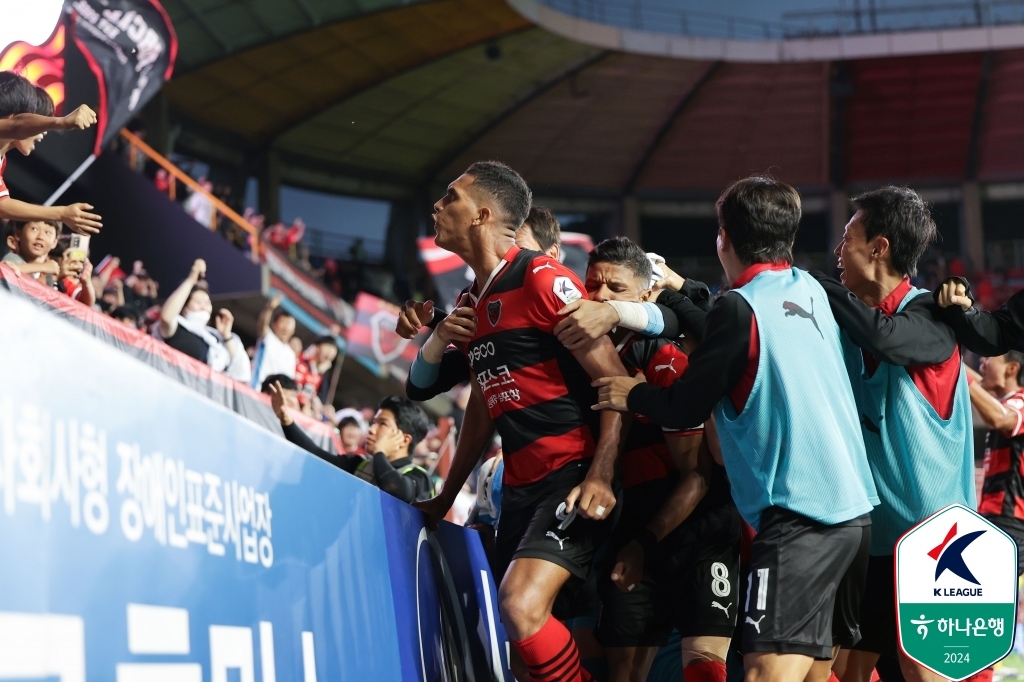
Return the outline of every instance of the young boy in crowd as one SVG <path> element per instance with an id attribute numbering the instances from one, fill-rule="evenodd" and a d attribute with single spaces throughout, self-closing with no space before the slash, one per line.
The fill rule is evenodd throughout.
<path id="1" fill-rule="evenodd" d="M 50 253 L 50 258 L 57 262 L 59 266 L 59 271 L 57 277 L 57 289 L 77 301 L 91 307 L 95 304 L 96 296 L 92 280 L 92 265 L 85 253 L 71 248 L 71 237 L 67 235 L 58 239 L 57 245 Z"/>
<path id="2" fill-rule="evenodd" d="M 44 89 L 34 85 L 22 76 L 9 71 L 2 71 L 0 75 L 0 219 L 23 221 L 53 220 L 61 222 L 74 232 L 85 235 L 97 233 L 102 226 L 100 216 L 89 212 L 94 207 L 84 203 L 77 203 L 66 206 L 40 206 L 13 199 L 3 179 L 7 161 L 5 153 L 14 148 L 27 157 L 34 149 L 35 145 L 49 130 L 71 130 L 88 128 L 96 122 L 96 114 L 84 104 L 65 117 L 53 117 L 54 103 Z"/>
<path id="3" fill-rule="evenodd" d="M 60 229 L 58 223 L 51 221 L 30 221 L 28 222 L 10 222 L 6 231 L 6 243 L 11 252 L 3 257 L 2 262 L 6 263 L 23 274 L 29 275 L 36 279 L 45 276 L 46 286 L 55 286 L 55 278 L 60 272 L 59 264 L 49 258 L 49 253 L 56 247 Z"/>

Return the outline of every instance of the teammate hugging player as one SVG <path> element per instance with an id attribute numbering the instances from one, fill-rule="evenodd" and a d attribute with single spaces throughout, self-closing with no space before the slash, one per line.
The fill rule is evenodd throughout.
<path id="1" fill-rule="evenodd" d="M 903 534 L 935 512 L 951 504 L 976 505 L 970 398 L 963 364 L 952 329 L 938 319 L 939 312 L 930 294 L 909 284 L 921 256 L 937 232 L 926 203 L 911 189 L 887 186 L 853 199 L 857 211 L 846 226 L 843 240 L 836 250 L 844 284 L 818 274 L 841 329 L 847 366 L 861 417 L 863 440 L 881 502 L 872 513 L 871 555 L 860 615 L 863 639 L 836 659 L 836 673 L 843 682 L 868 682 L 880 654 L 898 659 L 904 676 L 909 681 L 944 679 L 906 657 L 897 647 L 894 560 L 895 544 Z"/>
<path id="2" fill-rule="evenodd" d="M 713 461 L 710 450 L 702 446 L 702 426 L 683 430 L 664 429 L 641 416 L 634 416 L 620 462 L 624 490 L 622 515 L 612 537 L 607 568 L 599 585 L 602 607 L 596 638 L 604 646 L 612 682 L 645 680 L 658 648 L 664 644 L 673 625 L 682 636 L 682 663 L 688 682 L 712 682 L 726 679 L 725 658 L 735 625 L 737 610 L 740 519 L 730 494 L 724 468 Z M 589 300 L 639 302 L 649 298 L 653 267 L 642 249 L 630 240 L 620 237 L 599 243 L 590 254 L 586 282 Z M 617 330 L 612 338 L 628 373 L 643 374 L 651 385 L 668 386 L 687 369 L 688 355 L 671 340 L 647 338 L 629 330 Z"/>
<path id="3" fill-rule="evenodd" d="M 512 239 L 530 210 L 532 195 L 524 180 L 510 168 L 497 162 L 478 162 L 468 168 L 433 207 L 437 245 L 461 256 L 477 275 L 466 296 L 474 314 L 467 324 L 469 342 L 461 344 L 473 374 L 472 392 L 447 482 L 438 498 L 418 505 L 434 523 L 445 515 L 496 428 L 502 438 L 505 465 L 502 510 L 496 537 L 496 576 L 501 582 L 499 600 L 503 623 L 534 680 L 588 680 L 589 676 L 580 666 L 578 653 L 567 629 L 550 614 L 562 586 L 584 580 L 596 549 L 610 533 L 608 518 L 616 504 L 612 484 L 622 418 L 613 411 L 593 412 L 596 392 L 590 385 L 591 377 L 626 375 L 610 340 L 604 338 L 571 353 L 552 334 L 561 306 L 585 296 L 582 284 L 572 272 L 547 255 L 519 249 Z"/>
<path id="4" fill-rule="evenodd" d="M 601 401 L 595 406 L 639 413 L 664 426 L 681 429 L 706 420 L 713 410 L 736 507 L 758 533 L 753 542 L 743 620 L 744 663 L 748 682 L 828 680 L 835 645 L 851 646 L 858 637 L 857 614 L 870 545 L 870 510 L 878 501 L 867 463 L 858 416 L 842 354 L 839 330 L 827 305 L 812 306 L 811 300 L 826 301 L 823 289 L 809 274 L 792 267 L 792 248 L 801 215 L 800 197 L 794 188 L 769 178 L 753 177 L 733 183 L 718 200 L 718 253 L 733 289 L 718 300 L 707 317 L 705 333 L 685 372 L 667 389 L 630 378 L 599 379 Z"/>

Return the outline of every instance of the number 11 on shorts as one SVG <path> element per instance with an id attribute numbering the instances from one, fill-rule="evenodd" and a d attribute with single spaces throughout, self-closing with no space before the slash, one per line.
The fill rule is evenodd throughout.
<path id="1" fill-rule="evenodd" d="M 761 611 L 765 610 L 766 606 L 768 582 L 770 568 L 760 568 L 756 570 L 758 582 L 757 598 L 755 610 Z M 753 591 L 752 584 L 754 576 L 754 572 L 748 573 L 747 593 L 744 610 L 750 612 L 750 599 Z"/>

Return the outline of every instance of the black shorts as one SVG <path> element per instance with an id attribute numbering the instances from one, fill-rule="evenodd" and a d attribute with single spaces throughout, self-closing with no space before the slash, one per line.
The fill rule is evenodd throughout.
<path id="1" fill-rule="evenodd" d="M 1024 526 L 1019 519 L 1008 519 L 1002 516 L 997 516 L 985 515 L 985 518 L 1000 528 L 1014 540 L 1018 548 L 1018 577 L 1024 575 Z"/>
<path id="2" fill-rule="evenodd" d="M 762 514 L 761 527 L 753 542 L 744 606 L 743 653 L 768 652 L 803 654 L 821 660 L 831 659 L 833 645 L 850 648 L 861 638 L 858 619 L 868 563 L 870 540 L 870 516 L 866 515 L 842 524 L 828 526 L 779 507 L 771 507 Z"/>
<path id="3" fill-rule="evenodd" d="M 666 558 L 666 570 L 668 574 L 669 602 L 673 625 L 683 638 L 701 636 L 732 637 L 735 628 L 740 604 L 739 595 L 740 572 L 739 568 L 742 520 L 731 499 L 728 503 L 706 511 L 696 518 L 689 519 L 667 538 L 675 549 Z"/>
<path id="4" fill-rule="evenodd" d="M 499 585 L 513 559 L 528 558 L 542 559 L 563 567 L 581 581 L 585 580 L 596 552 L 609 536 L 616 516 L 615 510 L 604 520 L 590 520 L 574 514 L 566 516 L 564 512 L 564 501 L 569 492 L 583 481 L 589 469 L 591 459 L 573 462 L 553 472 L 538 482 L 524 486 L 506 486 L 502 493 L 502 508 L 495 540 L 495 578 Z"/>
<path id="5" fill-rule="evenodd" d="M 885 656 L 896 657 L 898 652 L 895 595 L 895 582 L 894 555 L 886 556 L 871 556 L 868 563 L 867 578 L 860 608 L 860 618 L 862 639 L 851 648 L 880 654 Z"/>
<path id="6" fill-rule="evenodd" d="M 595 635 L 602 645 L 611 647 L 662 646 L 675 626 L 682 637 L 707 636 L 731 637 L 735 626 L 738 600 L 739 572 L 740 517 L 731 501 L 714 508 L 698 507 L 694 514 L 659 543 L 657 556 L 646 561 L 644 578 L 631 592 L 623 592 L 610 581 L 611 566 L 606 566 L 601 577 L 600 588 L 603 607 Z M 635 486 L 626 493 L 622 527 L 630 515 L 630 509 L 654 507 L 642 525 L 657 512 L 675 481 L 671 482 L 659 497 L 657 486 L 646 484 Z M 626 542 L 619 542 L 615 551 Z"/>

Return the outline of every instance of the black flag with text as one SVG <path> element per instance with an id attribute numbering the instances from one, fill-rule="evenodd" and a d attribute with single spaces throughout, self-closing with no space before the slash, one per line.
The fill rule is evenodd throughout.
<path id="1" fill-rule="evenodd" d="M 172 73 L 177 49 L 177 41 L 173 27 L 166 13 L 157 0 L 68 0 L 65 6 L 73 39 L 97 79 L 99 90 L 97 138 L 93 153 L 97 154 L 142 108 L 159 90 Z"/>

